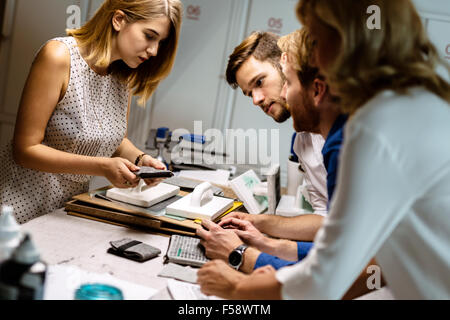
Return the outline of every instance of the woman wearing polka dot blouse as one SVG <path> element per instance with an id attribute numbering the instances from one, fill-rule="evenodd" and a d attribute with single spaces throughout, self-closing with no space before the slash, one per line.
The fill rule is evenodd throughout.
<path id="1" fill-rule="evenodd" d="M 105 176 L 115 187 L 126 188 L 137 186 L 139 179 L 133 173 L 140 166 L 150 166 L 160 169 L 165 168 L 163 164 L 135 147 L 126 137 L 128 115 L 132 95 L 140 96 L 139 103 L 145 104 L 159 84 L 170 72 L 173 66 L 177 49 L 182 16 L 182 3 L 178 0 L 106 0 L 90 21 L 79 29 L 66 31 L 69 36 L 50 40 L 39 51 L 32 65 L 23 93 L 17 118 L 13 141 L 0 150 L 0 204 L 13 206 L 17 220 L 21 223 L 59 208 L 74 195 L 88 191 L 91 176 Z M 148 185 L 159 181 L 147 180 Z"/>

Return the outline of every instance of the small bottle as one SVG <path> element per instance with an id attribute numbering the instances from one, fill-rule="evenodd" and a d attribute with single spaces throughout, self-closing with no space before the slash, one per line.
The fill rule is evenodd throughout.
<path id="1" fill-rule="evenodd" d="M 47 266 L 44 262 L 40 261 L 40 256 L 29 234 L 26 234 L 23 240 L 13 253 L 10 259 L 0 265 L 0 300 L 43 300 L 44 288 Z"/>
<path id="2" fill-rule="evenodd" d="M 10 206 L 2 206 L 0 218 L 0 263 L 10 258 L 11 254 L 17 247 L 20 243 L 22 236 L 19 225 L 13 215 L 13 208 Z"/>

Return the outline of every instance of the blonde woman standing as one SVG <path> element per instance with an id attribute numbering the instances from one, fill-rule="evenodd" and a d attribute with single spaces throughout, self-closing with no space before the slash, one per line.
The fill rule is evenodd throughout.
<path id="1" fill-rule="evenodd" d="M 177 49 L 182 16 L 182 3 L 178 0 L 106 0 L 93 17 L 82 28 L 67 31 L 68 36 L 49 40 L 36 55 L 24 88 L 17 118 L 13 141 L 0 150 L 0 204 L 13 206 L 17 220 L 22 223 L 61 207 L 74 195 L 88 191 L 90 176 L 105 176 L 115 187 L 126 188 L 136 186 L 139 180 L 133 173 L 140 166 L 150 166 L 162 169 L 164 165 L 135 147 L 127 138 L 127 120 L 132 94 L 140 97 L 139 103 L 143 104 L 152 94 L 161 80 L 169 74 L 173 66 Z M 148 184 L 158 182 L 147 180 Z"/>

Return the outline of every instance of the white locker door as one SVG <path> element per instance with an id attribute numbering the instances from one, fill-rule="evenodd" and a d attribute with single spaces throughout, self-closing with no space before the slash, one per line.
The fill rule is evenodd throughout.
<path id="1" fill-rule="evenodd" d="M 80 8 L 81 15 L 85 11 L 86 1 L 78 0 L 10 0 L 6 2 L 13 10 L 5 12 L 5 19 L 11 22 L 6 35 L 2 29 L 2 36 L 0 62 L 0 146 L 11 139 L 13 135 L 15 120 L 25 82 L 35 55 L 41 46 L 49 39 L 60 36 L 65 36 L 65 31 L 70 14 L 66 13 L 69 7 L 75 5 Z"/>
<path id="2" fill-rule="evenodd" d="M 443 21 L 439 20 L 429 19 L 427 24 L 429 37 L 436 47 L 441 57 L 445 59 L 450 64 L 450 16 L 448 21 Z"/>
<path id="3" fill-rule="evenodd" d="M 103 4 L 104 0 L 90 0 L 88 11 L 88 19 L 92 17 L 100 6 Z"/>
<path id="4" fill-rule="evenodd" d="M 216 100 L 222 75 L 223 60 L 227 36 L 229 31 L 232 11 L 236 0 L 183 0 L 184 10 L 184 15 L 178 52 L 174 68 L 168 78 L 162 82 L 153 97 L 151 115 L 151 129 L 163 126 L 168 127 L 172 130 L 183 128 L 193 132 L 195 120 L 201 120 L 203 130 L 211 128 L 214 117 Z"/>
<path id="5" fill-rule="evenodd" d="M 259 129 L 279 129 L 279 153 L 270 154 L 273 162 L 279 161 L 281 168 L 281 177 L 282 185 L 285 185 L 286 177 L 286 166 L 290 151 L 291 138 L 294 131 L 291 118 L 281 124 L 277 123 L 270 117 L 265 114 L 258 106 L 254 106 L 251 98 L 244 96 L 239 88 L 235 91 L 236 97 L 231 116 L 230 128 L 240 128 L 247 130 L 252 128 Z M 253 0 L 251 4 L 247 29 L 245 36 L 246 38 L 253 31 L 261 30 L 273 32 L 281 36 L 289 33 L 301 27 L 296 17 L 295 12 L 296 0 L 284 0 L 280 1 L 266 0 Z M 244 39 L 241 39 L 234 45 L 236 46 Z M 267 149 L 270 150 L 269 144 Z M 269 132 L 268 137 L 271 137 Z"/>
<path id="6" fill-rule="evenodd" d="M 415 5 L 421 16 L 423 21 L 426 20 L 425 25 L 430 39 L 436 47 L 440 56 L 450 64 L 450 1 L 446 0 L 435 0 L 431 1 L 427 0 L 414 0 Z M 443 68 L 439 68 L 439 73 L 442 70 L 444 76 L 450 79 L 448 74 Z"/>
<path id="7" fill-rule="evenodd" d="M 416 8 L 419 12 L 421 14 L 431 14 L 444 15 L 449 16 L 450 14 L 450 2 L 447 0 L 413 0 L 413 2 Z"/>
<path id="8" fill-rule="evenodd" d="M 430 39 L 436 47 L 439 54 L 446 62 L 450 64 L 450 16 L 448 21 L 429 19 L 427 23 L 427 28 Z M 448 81 L 450 81 L 450 73 L 442 66 L 438 68 L 439 74 Z"/>

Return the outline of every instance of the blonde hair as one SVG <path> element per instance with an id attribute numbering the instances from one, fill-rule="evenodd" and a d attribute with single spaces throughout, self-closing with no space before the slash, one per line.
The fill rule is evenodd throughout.
<path id="1" fill-rule="evenodd" d="M 182 3 L 178 0 L 105 0 L 102 5 L 88 22 L 80 28 L 67 30 L 67 35 L 72 36 L 76 39 L 81 47 L 91 48 L 86 59 L 92 61 L 94 66 L 102 68 L 107 67 L 109 72 L 128 84 L 134 95 L 140 96 L 138 103 L 142 106 L 149 99 L 161 81 L 168 76 L 173 67 L 176 55 L 182 19 Z M 112 25 L 112 18 L 117 10 L 121 10 L 125 15 L 127 23 L 133 23 L 142 20 L 154 19 L 165 16 L 170 20 L 170 32 L 168 38 L 161 43 L 157 56 L 153 57 L 135 69 L 130 68 L 121 60 L 111 63 L 112 41 L 117 32 Z"/>
<path id="2" fill-rule="evenodd" d="M 291 33 L 281 37 L 278 41 L 278 47 L 289 56 L 293 69 L 297 71 L 298 78 L 303 87 L 307 87 L 312 83 L 315 78 L 319 78 L 319 70 L 315 65 L 313 57 L 313 53 L 314 45 L 310 36 L 305 28 L 295 30 Z"/>
<path id="3" fill-rule="evenodd" d="M 343 111 L 352 113 L 370 99 L 382 90 L 389 89 L 393 90 L 400 94 L 404 94 L 409 87 L 416 86 L 423 86 L 443 99 L 450 103 L 450 84 L 436 73 L 436 68 L 440 62 L 450 73 L 449 65 L 439 57 L 436 49 L 429 39 L 424 29 L 420 18 L 414 6 L 410 0 L 338 0 L 300 0 L 297 5 L 297 17 L 305 26 L 311 17 L 315 17 L 321 25 L 335 30 L 340 38 L 340 51 L 333 63 L 328 66 L 326 70 L 321 70 L 327 78 L 328 83 L 332 89 L 342 100 Z M 370 5 L 377 5 L 381 10 L 381 29 L 370 30 L 366 25 L 367 16 L 366 11 Z"/>

